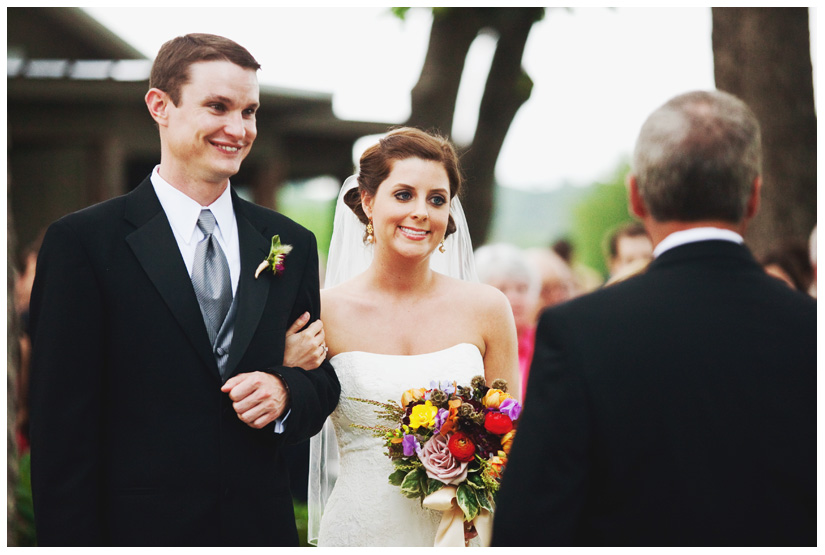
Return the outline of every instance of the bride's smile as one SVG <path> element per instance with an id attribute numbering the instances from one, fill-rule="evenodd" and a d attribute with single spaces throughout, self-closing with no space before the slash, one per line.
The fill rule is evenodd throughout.
<path id="1" fill-rule="evenodd" d="M 450 187 L 448 175 L 441 163 L 414 157 L 396 161 L 388 176 L 380 185 L 374 196 L 365 195 L 363 201 L 365 212 L 372 220 L 375 238 L 376 252 L 389 252 L 408 257 L 422 258 L 429 256 L 445 237 L 449 217 Z"/>

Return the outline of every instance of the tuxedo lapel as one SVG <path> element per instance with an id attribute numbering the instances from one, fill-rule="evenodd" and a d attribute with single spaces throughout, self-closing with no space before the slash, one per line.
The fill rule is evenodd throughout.
<path id="1" fill-rule="evenodd" d="M 232 376 L 251 341 L 265 308 L 272 283 L 272 275 L 265 271 L 256 280 L 254 273 L 258 265 L 267 257 L 271 244 L 271 238 L 265 237 L 249 219 L 242 207 L 242 202 L 233 191 L 232 194 L 238 232 L 241 267 L 237 292 L 238 309 L 235 323 L 228 364 L 228 376 Z"/>
<path id="2" fill-rule="evenodd" d="M 169 308 L 198 354 L 215 374 L 219 375 L 217 364 L 211 350 L 205 325 L 193 287 L 169 223 L 148 177 L 129 197 L 125 217 L 137 228 L 127 236 L 126 240 L 144 270 Z"/>

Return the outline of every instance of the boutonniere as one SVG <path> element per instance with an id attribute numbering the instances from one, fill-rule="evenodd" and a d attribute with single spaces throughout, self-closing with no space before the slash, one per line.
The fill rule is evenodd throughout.
<path id="1" fill-rule="evenodd" d="M 270 251 L 266 259 L 262 261 L 256 270 L 254 277 L 257 279 L 261 272 L 270 268 L 274 275 L 278 275 L 284 271 L 284 257 L 291 252 L 293 246 L 281 243 L 279 235 L 275 234 L 272 238 Z"/>

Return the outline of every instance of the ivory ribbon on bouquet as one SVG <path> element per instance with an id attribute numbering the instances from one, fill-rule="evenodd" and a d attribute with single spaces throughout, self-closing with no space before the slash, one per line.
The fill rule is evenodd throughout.
<path id="1" fill-rule="evenodd" d="M 442 511 L 442 518 L 436 533 L 434 547 L 465 547 L 464 532 L 464 522 L 463 513 L 456 503 L 456 486 L 445 486 L 423 499 L 423 506 L 432 510 Z M 472 522 L 477 532 L 482 546 L 490 547 L 492 528 L 492 514 L 486 509 L 482 508 Z"/>

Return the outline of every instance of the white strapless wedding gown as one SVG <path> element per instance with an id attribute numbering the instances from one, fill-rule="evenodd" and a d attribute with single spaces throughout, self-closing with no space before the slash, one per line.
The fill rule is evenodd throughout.
<path id="1" fill-rule="evenodd" d="M 420 500 L 405 498 L 398 487 L 389 484 L 388 477 L 393 471 L 392 463 L 386 455 L 382 440 L 373 436 L 370 431 L 351 427 L 351 423 L 370 426 L 394 424 L 375 416 L 374 406 L 348 399 L 354 397 L 384 402 L 391 400 L 400 403 L 401 394 L 408 389 L 422 387 L 430 389 L 430 381 L 457 381 L 459 385 L 469 386 L 473 376 L 484 375 L 483 360 L 477 346 L 466 342 L 438 352 L 407 356 L 376 354 L 356 351 L 341 353 L 330 359 L 341 384 L 340 402 L 331 417 L 337 437 L 340 456 L 338 477 L 321 519 L 318 546 L 433 546 L 441 513 L 421 507 Z"/>

